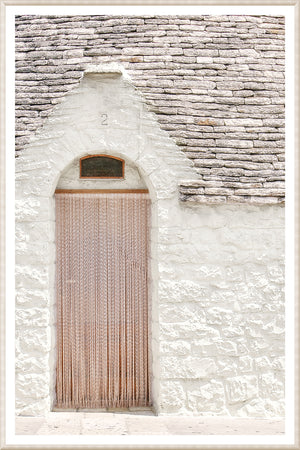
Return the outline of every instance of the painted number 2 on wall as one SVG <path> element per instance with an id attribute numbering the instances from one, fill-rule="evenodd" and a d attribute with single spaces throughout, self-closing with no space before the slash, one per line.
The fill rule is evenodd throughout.
<path id="1" fill-rule="evenodd" d="M 102 126 L 107 126 L 108 124 L 108 115 L 106 114 L 100 114 L 100 122 Z"/>

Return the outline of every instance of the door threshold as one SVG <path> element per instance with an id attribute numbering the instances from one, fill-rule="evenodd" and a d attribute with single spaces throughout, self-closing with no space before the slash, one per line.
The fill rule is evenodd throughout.
<path id="1" fill-rule="evenodd" d="M 152 414 L 156 415 L 155 411 L 153 407 L 149 406 L 150 407 L 141 407 L 119 408 L 97 408 L 93 409 L 85 408 L 63 408 L 53 407 L 52 412 L 71 412 L 92 413 L 107 413 L 130 414 L 138 414 L 147 413 L 151 412 Z"/>

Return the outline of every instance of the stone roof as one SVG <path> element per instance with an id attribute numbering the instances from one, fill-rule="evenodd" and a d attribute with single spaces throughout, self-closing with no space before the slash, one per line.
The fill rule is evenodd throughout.
<path id="1" fill-rule="evenodd" d="M 166 130 L 183 152 L 194 162 L 199 178 L 179 185 L 181 200 L 193 202 L 229 202 L 277 203 L 284 201 L 284 17 L 273 16 L 72 16 L 16 16 L 16 153 L 22 151 L 53 108 L 78 83 L 88 65 L 112 62 L 121 63 L 127 71 L 136 87 L 143 95 L 149 107 L 156 115 L 162 129 Z"/>

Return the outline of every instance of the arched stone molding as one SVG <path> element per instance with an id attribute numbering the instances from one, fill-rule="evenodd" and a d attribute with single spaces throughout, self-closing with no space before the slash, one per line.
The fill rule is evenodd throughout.
<path id="1" fill-rule="evenodd" d="M 16 380 L 16 413 L 27 415 L 43 415 L 52 409 L 54 385 L 55 347 L 55 306 L 54 289 L 55 267 L 55 236 L 54 191 L 63 174 L 67 173 L 80 157 L 91 154 L 108 154 L 123 158 L 138 170 L 150 193 L 152 201 L 152 229 L 151 233 L 152 265 L 152 315 L 153 395 L 154 405 L 159 413 L 159 343 L 157 293 L 160 274 L 157 244 L 176 220 L 176 211 L 178 207 L 177 181 L 195 176 L 191 163 L 177 147 L 165 132 L 161 130 L 154 115 L 148 111 L 143 100 L 128 79 L 122 68 L 107 66 L 88 70 L 76 89 L 69 93 L 60 104 L 56 105 L 46 122 L 16 161 Z M 108 184 L 106 180 L 97 180 L 98 189 Z M 111 181 L 111 186 L 118 186 Z"/>

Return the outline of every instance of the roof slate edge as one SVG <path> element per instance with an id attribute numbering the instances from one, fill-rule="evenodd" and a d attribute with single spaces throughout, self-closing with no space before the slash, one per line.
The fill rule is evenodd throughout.
<path id="1" fill-rule="evenodd" d="M 196 203 L 211 203 L 215 204 L 230 203 L 247 203 L 260 205 L 273 204 L 281 204 L 285 203 L 285 193 L 284 182 L 278 183 L 282 186 L 276 187 L 245 188 L 242 183 L 235 182 L 221 183 L 216 187 L 216 183 L 211 181 L 197 180 L 185 180 L 178 183 L 179 199 L 181 202 Z"/>

